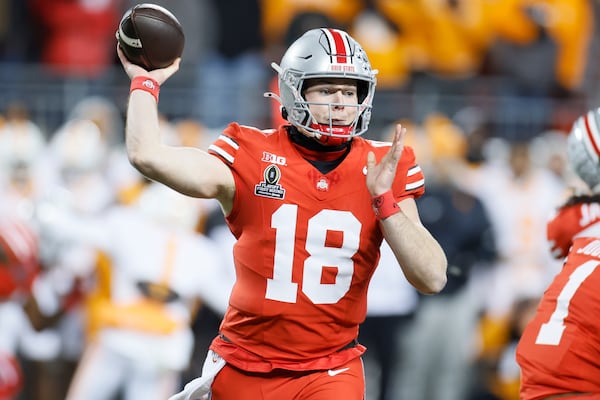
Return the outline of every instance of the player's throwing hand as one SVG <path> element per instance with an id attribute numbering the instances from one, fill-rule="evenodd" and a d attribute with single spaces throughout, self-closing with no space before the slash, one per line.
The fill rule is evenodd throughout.
<path id="1" fill-rule="evenodd" d="M 177 58 L 172 64 L 164 68 L 156 69 L 151 71 L 147 71 L 142 67 L 133 63 L 127 59 L 121 48 L 117 44 L 117 53 L 127 75 L 132 79 L 137 76 L 147 76 L 152 78 L 157 81 L 160 86 L 179 69 L 181 58 Z"/>

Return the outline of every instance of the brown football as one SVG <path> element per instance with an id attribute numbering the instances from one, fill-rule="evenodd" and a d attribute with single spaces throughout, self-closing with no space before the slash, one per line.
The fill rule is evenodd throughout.
<path id="1" fill-rule="evenodd" d="M 185 39 L 182 27 L 177 18 L 167 9 L 159 5 L 148 3 L 144 3 L 136 5 L 125 12 L 120 22 L 116 35 L 120 47 L 129 61 L 150 70 L 162 68 L 172 64 L 174 60 L 182 55 Z"/>

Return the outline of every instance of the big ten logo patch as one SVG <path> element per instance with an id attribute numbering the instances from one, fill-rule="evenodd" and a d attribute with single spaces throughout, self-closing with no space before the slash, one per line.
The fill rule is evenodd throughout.
<path id="1" fill-rule="evenodd" d="M 286 165 L 286 158 L 281 156 L 276 155 L 268 152 L 263 152 L 263 155 L 261 161 L 273 164 L 284 166 Z"/>

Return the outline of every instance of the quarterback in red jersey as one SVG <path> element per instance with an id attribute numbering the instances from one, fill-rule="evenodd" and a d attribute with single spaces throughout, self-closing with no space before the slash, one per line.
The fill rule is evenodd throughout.
<path id="1" fill-rule="evenodd" d="M 568 199 L 547 225 L 547 235 L 554 257 L 566 258 L 562 269 L 545 292 L 533 320 L 526 327 L 517 348 L 517 360 L 521 368 L 521 399 L 530 400 L 558 398 L 583 400 L 600 398 L 600 322 L 598 316 L 600 312 L 600 242 L 600 172 L 599 157 L 600 131 L 598 123 L 600 115 L 598 110 L 593 110 L 578 119 L 574 124 L 568 139 L 568 158 L 573 170 L 590 189 L 592 193 L 575 195 Z"/>
<path id="2" fill-rule="evenodd" d="M 343 30 L 321 28 L 308 31 L 286 50 L 280 65 L 272 64 L 279 76 L 279 95 L 266 94 L 280 101 L 287 124 L 267 131 L 231 123 L 206 151 L 193 148 L 170 147 L 160 142 L 157 120 L 158 87 L 178 70 L 179 61 L 164 69 L 147 71 L 127 61 L 119 49 L 118 54 L 132 83 L 127 115 L 126 143 L 130 162 L 145 175 L 190 196 L 218 199 L 230 229 L 237 240 L 234 249 L 236 280 L 220 330 L 211 346 L 200 378 L 192 381 L 171 399 L 197 399 L 210 393 L 212 400 L 274 399 L 322 400 L 334 398 L 362 400 L 364 396 L 364 374 L 360 357 L 366 349 L 357 342 L 359 325 L 365 318 L 368 283 L 378 262 L 381 240 L 388 241 L 408 280 L 421 292 L 430 294 L 440 291 L 446 283 L 446 258 L 439 244 L 421 224 L 415 200 L 424 193 L 424 178 L 411 148 L 403 146 L 405 131 L 399 124 L 392 143 L 367 140 L 360 136 L 368 130 L 376 81 L 375 73 L 360 45 Z"/>

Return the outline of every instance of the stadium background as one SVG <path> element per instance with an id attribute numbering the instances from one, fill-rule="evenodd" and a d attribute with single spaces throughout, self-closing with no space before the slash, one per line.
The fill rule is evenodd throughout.
<path id="1" fill-rule="evenodd" d="M 217 1 L 161 1 L 176 13 L 183 24 L 187 39 L 181 71 L 163 88 L 160 109 L 171 118 L 196 116 L 214 129 L 240 115 L 250 117 L 242 123 L 270 126 L 270 109 L 262 94 L 274 73 L 269 66 L 270 61 L 279 61 L 283 49 L 300 30 L 329 22 L 352 32 L 364 46 L 375 68 L 379 69 L 379 90 L 375 98 L 374 129 L 402 117 L 421 121 L 431 112 L 442 112 L 451 118 L 462 108 L 477 105 L 499 134 L 534 135 L 545 129 L 568 127 L 576 115 L 598 102 L 597 27 L 598 2 L 590 0 L 506 0 L 493 2 L 481 0 L 362 1 L 358 0 L 318 2 L 309 0 Z M 50 135 L 64 120 L 70 109 L 86 95 L 100 95 L 111 98 L 122 110 L 128 96 L 126 78 L 114 56 L 114 29 L 122 11 L 136 2 L 124 0 L 68 1 L 31 0 L 22 1 L 4 0 L 0 6 L 1 29 L 0 46 L 0 111 L 13 102 L 22 102 L 30 111 L 33 119 Z M 219 103 L 213 107 L 201 107 L 211 95 Z"/>
<path id="2" fill-rule="evenodd" d="M 269 62 L 278 61 L 287 45 L 308 28 L 327 25 L 346 29 L 363 45 L 374 67 L 380 71 L 369 138 L 384 138 L 391 123 L 401 119 L 409 128 L 424 125 L 442 116 L 467 137 L 483 127 L 488 137 L 500 137 L 513 142 L 527 142 L 549 132 L 567 133 L 574 119 L 586 110 L 599 106 L 598 27 L 600 4 L 597 0 L 184 0 L 156 0 L 176 14 L 184 27 L 186 43 L 181 69 L 161 90 L 159 109 L 168 121 L 193 120 L 200 122 L 212 136 L 230 120 L 267 129 L 278 119 L 277 106 L 261 95 L 273 87 L 274 72 Z M 127 77 L 116 60 L 114 31 L 123 12 L 137 2 L 128 0 L 0 0 L 0 117 L 9 119 L 16 109 L 38 125 L 48 140 L 56 134 L 83 100 L 99 96 L 113 103 L 123 117 L 130 88 Z M 471 397 L 515 400 L 515 379 L 503 385 L 496 363 L 480 383 L 492 397 Z M 59 363 L 50 363 L 46 372 L 49 387 L 67 376 Z M 491 363 L 498 362 L 505 349 L 514 343 L 500 340 L 489 348 Z M 36 396 L 26 389 L 21 400 L 53 399 L 49 392 Z M 491 325 L 490 336 L 506 336 L 506 327 Z M 522 314 L 510 316 L 512 324 Z M 25 377 L 31 388 L 31 375 Z M 441 143 L 447 139 L 442 132 Z"/>

